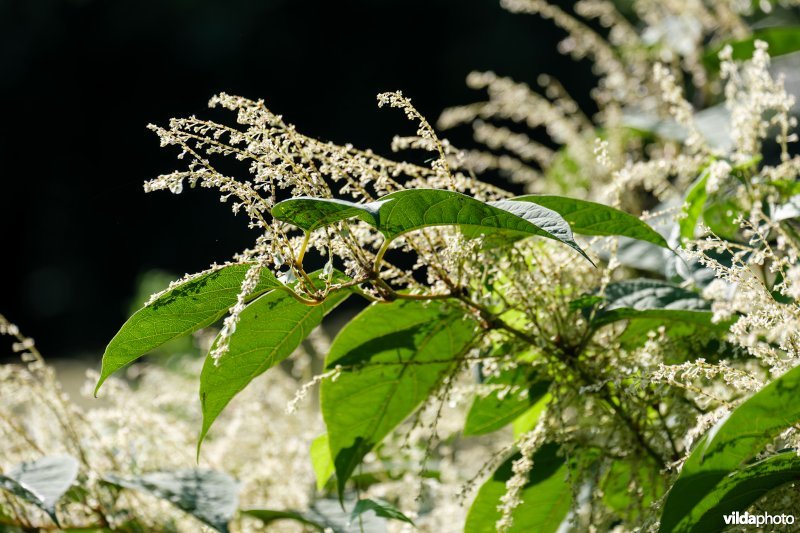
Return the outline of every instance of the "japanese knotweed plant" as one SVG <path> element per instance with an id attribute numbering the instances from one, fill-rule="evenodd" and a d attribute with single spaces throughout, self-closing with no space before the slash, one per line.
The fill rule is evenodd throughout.
<path id="1" fill-rule="evenodd" d="M 553 78 L 542 77 L 545 95 L 489 72 L 470 75 L 469 85 L 487 90 L 489 100 L 445 111 L 438 124 L 442 129 L 468 123 L 489 151 L 456 149 L 398 92 L 378 95 L 378 104 L 400 109 L 418 128 L 413 136 L 395 138 L 394 149 L 422 149 L 434 155 L 429 166 L 404 162 L 305 136 L 260 102 L 220 93 L 209 104 L 236 112 L 235 127 L 192 117 L 152 127 L 164 146 L 176 146 L 187 167 L 147 182 L 146 191 L 214 188 L 259 232 L 253 246 L 227 262 L 173 283 L 128 320 L 106 349 L 97 390 L 109 376 L 165 342 L 223 321 L 200 374 L 199 394 L 202 416 L 197 452 L 226 405 L 255 379 L 291 356 L 323 318 L 348 298 L 369 304 L 342 328 L 327 351 L 322 371 L 299 395 L 317 386 L 326 431 L 311 447 L 320 488 L 345 502 L 381 489 L 364 467 L 378 461 L 393 469 L 393 434 L 422 429 L 428 433 L 413 470 L 423 480 L 436 457 L 463 449 L 469 439 L 513 426 L 515 438 L 486 456 L 475 480 L 488 477 L 473 497 L 464 526 L 467 531 L 555 531 L 559 529 L 706 531 L 722 528 L 724 514 L 747 509 L 784 512 L 800 508 L 792 483 L 800 469 L 798 456 L 800 325 L 797 207 L 799 159 L 791 154 L 794 100 L 770 70 L 768 41 L 785 53 L 797 48 L 797 33 L 753 31 L 747 26 L 754 16 L 749 2 L 632 2 L 640 21 L 634 24 L 606 1 L 577 1 L 574 14 L 539 0 L 504 0 L 511 11 L 540 14 L 568 32 L 563 51 L 593 61 L 600 80 L 592 95 L 600 112 L 588 118 Z M 471 400 L 459 437 L 438 438 L 445 406 Z M 494 170 L 537 194 L 516 196 L 477 177 Z M 546 128 L 557 148 L 539 144 L 513 125 Z M 432 512 L 421 503 L 400 505 L 414 519 Z M 230 176 L 229 158 L 244 164 L 240 176 Z M 309 522 L 308 516 L 286 512 L 281 517 Z"/>

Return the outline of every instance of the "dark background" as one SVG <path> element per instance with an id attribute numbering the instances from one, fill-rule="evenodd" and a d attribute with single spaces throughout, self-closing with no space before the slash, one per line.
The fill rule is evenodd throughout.
<path id="1" fill-rule="evenodd" d="M 482 96 L 466 89 L 463 78 L 472 70 L 491 70 L 533 84 L 540 73 L 554 74 L 584 103 L 593 79 L 587 65 L 575 65 L 554 50 L 563 33 L 539 18 L 502 12 L 496 0 L 217 0 L 0 0 L 0 95 L 3 108 L 0 129 L 0 222 L 3 276 L 0 285 L 0 311 L 35 339 L 46 357 L 100 357 L 103 348 L 125 319 L 140 276 L 153 268 L 180 274 L 204 269 L 212 262 L 225 260 L 252 243 L 255 236 L 211 191 L 188 190 L 179 196 L 142 192 L 142 181 L 178 167 L 175 151 L 159 148 L 157 138 L 144 127 L 149 122 L 164 124 L 171 116 L 205 115 L 208 98 L 220 91 L 266 100 L 268 106 L 309 135 L 387 152 L 392 135 L 414 132 L 400 112 L 376 109 L 376 92 L 401 89 L 432 122 L 446 106 L 474 101 Z"/>

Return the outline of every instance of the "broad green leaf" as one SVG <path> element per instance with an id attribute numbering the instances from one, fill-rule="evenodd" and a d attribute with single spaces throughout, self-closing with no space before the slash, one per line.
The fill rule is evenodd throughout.
<path id="1" fill-rule="evenodd" d="M 718 45 L 706 53 L 703 58 L 703 62 L 709 71 L 718 71 L 720 67 L 719 53 L 726 44 L 731 46 L 733 59 L 738 60 L 750 59 L 755 51 L 755 40 L 765 41 L 769 46 L 768 50 L 771 57 L 775 57 L 791 53 L 800 50 L 800 26 L 784 26 L 782 27 L 771 27 L 756 29 L 751 36 L 745 39 L 733 42 Z"/>
<path id="2" fill-rule="evenodd" d="M 309 306 L 299 302 L 283 291 L 269 292 L 251 303 L 242 311 L 235 332 L 230 339 L 229 350 L 219 360 L 217 366 L 209 355 L 205 361 L 200 378 L 200 394 L 203 422 L 198 444 L 198 450 L 210 427 L 232 398 L 246 387 L 252 380 L 290 355 L 317 325 L 321 323 L 323 317 L 349 296 L 350 292 L 343 290 L 332 293 L 321 305 Z M 316 280 L 319 273 L 312 273 L 309 278 Z"/>
<path id="3" fill-rule="evenodd" d="M 670 350 L 666 355 L 664 364 L 677 364 L 700 357 L 704 357 L 710 362 L 715 362 L 722 358 L 736 358 L 738 353 L 735 348 L 725 341 L 727 334 L 727 322 L 722 326 L 711 323 L 705 324 L 695 322 L 673 321 L 667 321 L 657 318 L 631 320 L 624 331 L 617 339 L 623 349 L 632 350 L 642 347 L 647 341 L 650 332 L 663 328 L 663 333 L 672 346 L 679 349 Z"/>
<path id="4" fill-rule="evenodd" d="M 373 303 L 345 326 L 334 340 L 326 361 L 326 368 L 331 369 L 341 365 L 342 372 L 337 379 L 323 381 L 321 388 L 321 408 L 328 432 L 330 449 L 334 462 L 340 498 L 346 482 L 366 454 L 421 404 L 471 344 L 476 334 L 476 323 L 466 319 L 463 312 L 444 303 L 399 300 L 388 304 Z"/>
<path id="5" fill-rule="evenodd" d="M 696 293 L 664 281 L 648 279 L 633 279 L 610 284 L 605 288 L 606 305 L 598 310 L 592 321 L 594 328 L 620 320 L 646 318 L 653 318 L 710 324 L 712 315 L 709 303 Z"/>
<path id="6" fill-rule="evenodd" d="M 512 426 L 514 439 L 518 438 L 525 433 L 533 429 L 536 425 L 541 415 L 551 398 L 549 393 L 543 396 L 535 403 L 513 421 Z"/>
<path id="7" fill-rule="evenodd" d="M 569 301 L 568 306 L 570 311 L 577 311 L 586 309 L 590 309 L 596 306 L 596 305 L 605 301 L 603 297 L 597 295 L 585 294 Z"/>
<path id="8" fill-rule="evenodd" d="M 396 520 L 405 522 L 413 526 L 414 522 L 396 508 L 387 503 L 368 499 L 361 499 L 355 505 L 351 513 L 351 522 L 354 523 L 358 520 L 360 516 L 371 511 L 375 513 L 376 516 L 388 519 Z"/>
<path id="9" fill-rule="evenodd" d="M 51 456 L 32 461 L 19 464 L 13 467 L 4 475 L 0 475 L 0 487 L 25 501 L 35 505 L 47 513 L 54 522 L 59 525 L 55 508 L 58 502 L 76 480 L 78 472 L 78 462 L 70 456 Z"/>
<path id="10" fill-rule="evenodd" d="M 104 480 L 109 483 L 121 487 L 146 492 L 172 504 L 213 528 L 224 533 L 228 531 L 228 523 L 235 514 L 238 504 L 238 483 L 225 473 L 203 469 L 181 469 L 181 470 L 153 472 L 137 476 L 125 477 L 114 475 L 105 475 Z"/>
<path id="11" fill-rule="evenodd" d="M 310 452 L 312 464 L 315 473 L 317 490 L 320 491 L 324 488 L 328 481 L 334 473 L 334 467 L 330 452 L 328 436 L 326 432 L 313 440 L 310 448 Z"/>
<path id="12" fill-rule="evenodd" d="M 242 510 L 242 514 L 254 517 L 262 521 L 268 527 L 274 522 L 281 520 L 294 520 L 320 531 L 330 531 L 334 533 L 386 533 L 386 521 L 373 514 L 366 514 L 358 515 L 353 521 L 352 514 L 354 510 L 355 502 L 351 500 L 345 501 L 343 507 L 338 501 L 330 499 L 316 500 L 307 511 L 283 511 L 255 509 Z"/>
<path id="13" fill-rule="evenodd" d="M 800 459 L 795 450 L 791 450 L 764 459 L 734 472 L 726 477 L 694 507 L 690 513 L 673 530 L 697 533 L 712 531 L 719 531 L 725 528 L 724 516 L 737 511 L 743 512 L 769 491 L 789 482 L 796 482 L 800 477 Z"/>
<path id="14" fill-rule="evenodd" d="M 550 383 L 542 381 L 532 383 L 529 369 L 518 367 L 512 371 L 486 381 L 486 385 L 498 385 L 512 388 L 511 392 L 504 391 L 501 398 L 494 390 L 484 397 L 478 396 L 474 399 L 467 416 L 463 431 L 464 435 L 480 435 L 499 430 L 521 415 L 546 394 Z"/>
<path id="15" fill-rule="evenodd" d="M 499 200 L 487 204 L 527 221 L 532 227 L 514 229 L 514 224 L 504 216 L 500 216 L 504 226 L 498 237 L 524 238 L 534 234 L 562 242 L 578 252 L 591 263 L 594 264 L 574 240 L 572 231 L 568 224 L 559 214 L 552 210 L 534 203 L 511 200 Z M 484 229 L 478 225 L 470 227 L 462 225 L 462 232 L 469 236 L 485 234 Z M 539 232 L 535 231 L 539 227 Z"/>
<path id="16" fill-rule="evenodd" d="M 770 383 L 739 406 L 725 419 L 721 421 L 699 442 L 685 463 L 680 475 L 672 487 L 665 503 L 662 517 L 661 532 L 682 530 L 679 524 L 714 487 L 732 472 L 740 468 L 751 459 L 784 430 L 800 422 L 800 403 L 797 399 L 800 388 L 800 367 L 796 367 Z"/>
<path id="17" fill-rule="evenodd" d="M 234 264 L 206 273 L 167 292 L 149 305 L 142 308 L 130 317 L 110 342 L 103 355 L 101 374 L 95 390 L 95 395 L 106 379 L 112 374 L 145 354 L 170 340 L 186 335 L 212 324 L 224 316 L 236 302 L 246 273 L 252 265 L 244 264 Z M 250 295 L 249 300 L 281 285 L 270 271 L 262 269 L 258 285 Z"/>
<path id="18" fill-rule="evenodd" d="M 726 240 L 735 241 L 738 232 L 740 228 L 734 221 L 742 211 L 732 196 L 723 196 L 717 193 L 712 201 L 707 202 L 703 211 L 703 218 L 704 224 L 710 228 L 716 235 Z"/>
<path id="19" fill-rule="evenodd" d="M 604 502 L 622 517 L 632 522 L 636 521 L 652 502 L 661 497 L 665 490 L 663 477 L 660 472 L 660 468 L 647 459 L 640 459 L 635 462 L 628 460 L 614 460 L 601 483 Z"/>
<path id="20" fill-rule="evenodd" d="M 680 238 L 689 240 L 694 238 L 695 228 L 705 206 L 707 196 L 706 185 L 709 174 L 706 169 L 690 188 L 685 197 L 685 205 L 683 211 L 683 218 L 679 221 L 680 234 Z"/>
<path id="21" fill-rule="evenodd" d="M 384 201 L 382 200 L 364 203 L 357 203 L 344 200 L 329 198 L 317 198 L 304 196 L 284 200 L 278 203 L 272 208 L 272 216 L 279 220 L 291 223 L 307 232 L 330 225 L 336 222 L 352 218 L 358 218 L 373 226 L 378 226 L 380 208 Z"/>
<path id="22" fill-rule="evenodd" d="M 524 533 L 530 532 L 545 533 L 556 533 L 571 507 L 572 490 L 567 480 L 567 467 L 564 459 L 558 456 L 558 445 L 551 442 L 542 446 L 533 456 L 533 467 L 521 494 L 522 503 L 512 513 L 513 523 L 509 531 Z M 495 472 L 492 477 L 483 484 L 469 510 L 464 529 L 465 533 L 494 533 L 496 529 L 495 523 L 502 517 L 498 507 L 501 498 L 506 492 L 506 482 L 511 478 L 513 461 L 521 457 L 519 452 L 505 461 Z"/>
<path id="23" fill-rule="evenodd" d="M 556 212 L 568 222 L 573 232 L 581 235 L 602 236 L 623 236 L 652 243 L 665 248 L 669 248 L 667 240 L 646 223 L 633 215 L 605 205 L 593 202 L 560 196 L 544 195 L 528 195 L 512 199 L 516 201 L 532 202 Z"/>
<path id="24" fill-rule="evenodd" d="M 514 238 L 539 236 L 557 240 L 585 255 L 574 240 L 568 224 L 559 214 L 547 208 L 508 200 L 486 203 L 453 191 L 430 189 L 412 189 L 392 193 L 376 201 L 361 204 L 341 200 L 306 197 L 297 197 L 280 202 L 272 209 L 272 214 L 276 219 L 291 223 L 307 231 L 342 220 L 357 217 L 376 228 L 390 241 L 403 234 L 426 227 L 441 226 L 457 226 L 468 236 L 499 234 Z"/>

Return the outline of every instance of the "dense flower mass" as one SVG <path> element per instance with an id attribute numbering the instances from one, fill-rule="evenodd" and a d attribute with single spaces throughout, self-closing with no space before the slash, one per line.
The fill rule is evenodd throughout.
<path id="1" fill-rule="evenodd" d="M 209 105 L 235 113 L 234 126 L 191 116 L 151 127 L 165 146 L 176 147 L 186 167 L 148 181 L 144 190 L 183 194 L 187 188 L 213 188 L 259 232 L 254 244 L 228 262 L 183 278 L 151 298 L 145 310 L 236 266 L 245 269 L 218 330 L 200 330 L 210 359 L 200 374 L 224 372 L 244 350 L 235 345 L 267 278 L 294 304 L 322 309 L 343 290 L 388 308 L 407 301 L 453 319 L 446 346 L 456 346 L 461 328 L 473 335 L 452 359 L 370 359 L 354 348 L 341 356 L 319 329 L 298 342 L 294 354 L 238 395 L 208 439 L 201 461 L 240 480 L 240 505 L 309 512 L 336 492 L 328 481 L 335 470 L 339 496 L 388 502 L 421 531 L 495 530 L 656 531 L 674 504 L 670 491 L 694 465 L 692 455 L 701 440 L 708 445 L 737 409 L 800 364 L 800 156 L 795 155 L 796 102 L 763 33 L 751 27 L 764 13 L 785 14 L 796 2 L 635 0 L 625 13 L 606 0 L 580 0 L 569 10 L 541 0 L 501 0 L 510 12 L 542 16 L 567 33 L 559 49 L 574 59 L 591 61 L 598 79 L 592 112 L 581 108 L 554 76 L 541 75 L 538 89 L 492 72 L 471 73 L 466 84 L 487 96 L 482 101 L 445 110 L 433 126 L 400 91 L 378 95 L 378 106 L 401 110 L 417 130 L 393 140 L 393 151 L 423 150 L 429 164 L 411 163 L 304 135 L 260 102 L 221 93 Z M 64 523 L 114 525 L 133 518 L 156 529 L 169 511 L 176 528 L 192 528 L 164 504 L 123 502 L 102 481 L 100 472 L 134 473 L 191 465 L 198 414 L 187 410 L 192 380 L 149 366 L 134 388 L 112 380 L 106 406 L 83 413 L 70 403 L 29 339 L 3 319 L 0 333 L 12 335 L 25 365 L 1 368 L 0 436 L 8 453 L 1 465 L 63 451 L 80 458 L 83 495 L 60 510 Z M 462 194 L 486 209 L 479 222 L 501 218 L 524 201 L 583 202 L 561 211 L 566 229 L 503 241 L 466 217 L 445 225 L 427 217 L 406 232 L 387 225 L 386 195 L 430 189 Z M 407 371 L 417 377 L 410 409 L 374 442 L 359 441 L 335 455 L 335 428 L 308 396 L 320 387 L 324 414 L 326 388 L 373 371 L 399 384 Z M 775 491 L 760 493 L 740 511 L 776 514 L 800 507 L 800 496 L 792 483 L 779 483 Z M 752 460 L 782 459 L 779 450 L 800 450 L 799 420 L 792 420 L 753 452 Z M 529 513 L 538 485 L 552 475 L 563 494 L 552 505 L 556 527 Z M 4 493 L 0 511 L 25 525 L 41 523 L 47 515 Z M 420 335 L 440 343 L 435 325 L 412 324 L 396 347 L 380 336 L 373 343 L 398 355 Z M 313 220 L 279 215 L 275 207 L 295 198 L 314 202 Z M 440 132 L 467 126 L 473 129 L 473 146 L 456 148 Z M 599 208 L 587 200 L 618 208 L 585 225 L 574 213 Z M 235 519 L 238 531 L 267 527 L 254 516 Z M 495 184 L 504 178 L 513 190 L 541 195 L 508 202 L 515 194 Z M 428 383 L 414 367 L 444 365 Z M 397 519 L 386 523 L 393 530 L 412 530 L 410 523 Z M 476 421 L 485 405 L 495 406 L 491 420 Z M 375 396 L 389 413 L 400 400 Z M 615 230 L 622 219 L 639 233 Z M 384 382 L 358 386 L 381 391 Z M 62 425 L 40 424 L 55 415 Z M 274 348 L 268 365 L 280 362 Z"/>

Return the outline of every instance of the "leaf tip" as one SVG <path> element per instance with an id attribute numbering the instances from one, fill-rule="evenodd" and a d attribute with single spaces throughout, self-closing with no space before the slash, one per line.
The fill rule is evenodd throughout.
<path id="1" fill-rule="evenodd" d="M 196 457 L 195 459 L 198 466 L 200 462 L 200 458 L 201 448 L 205 435 L 204 433 L 201 433 L 200 437 L 199 437 L 196 449 Z"/>
<path id="2" fill-rule="evenodd" d="M 582 248 L 573 241 L 571 247 L 577 251 L 595 268 L 597 268 L 597 265 L 595 263 Z"/>
<path id="3" fill-rule="evenodd" d="M 105 373 L 101 373 L 100 377 L 99 377 L 93 392 L 93 396 L 96 400 L 99 396 L 99 391 L 101 387 L 107 378 L 109 376 Z"/>

